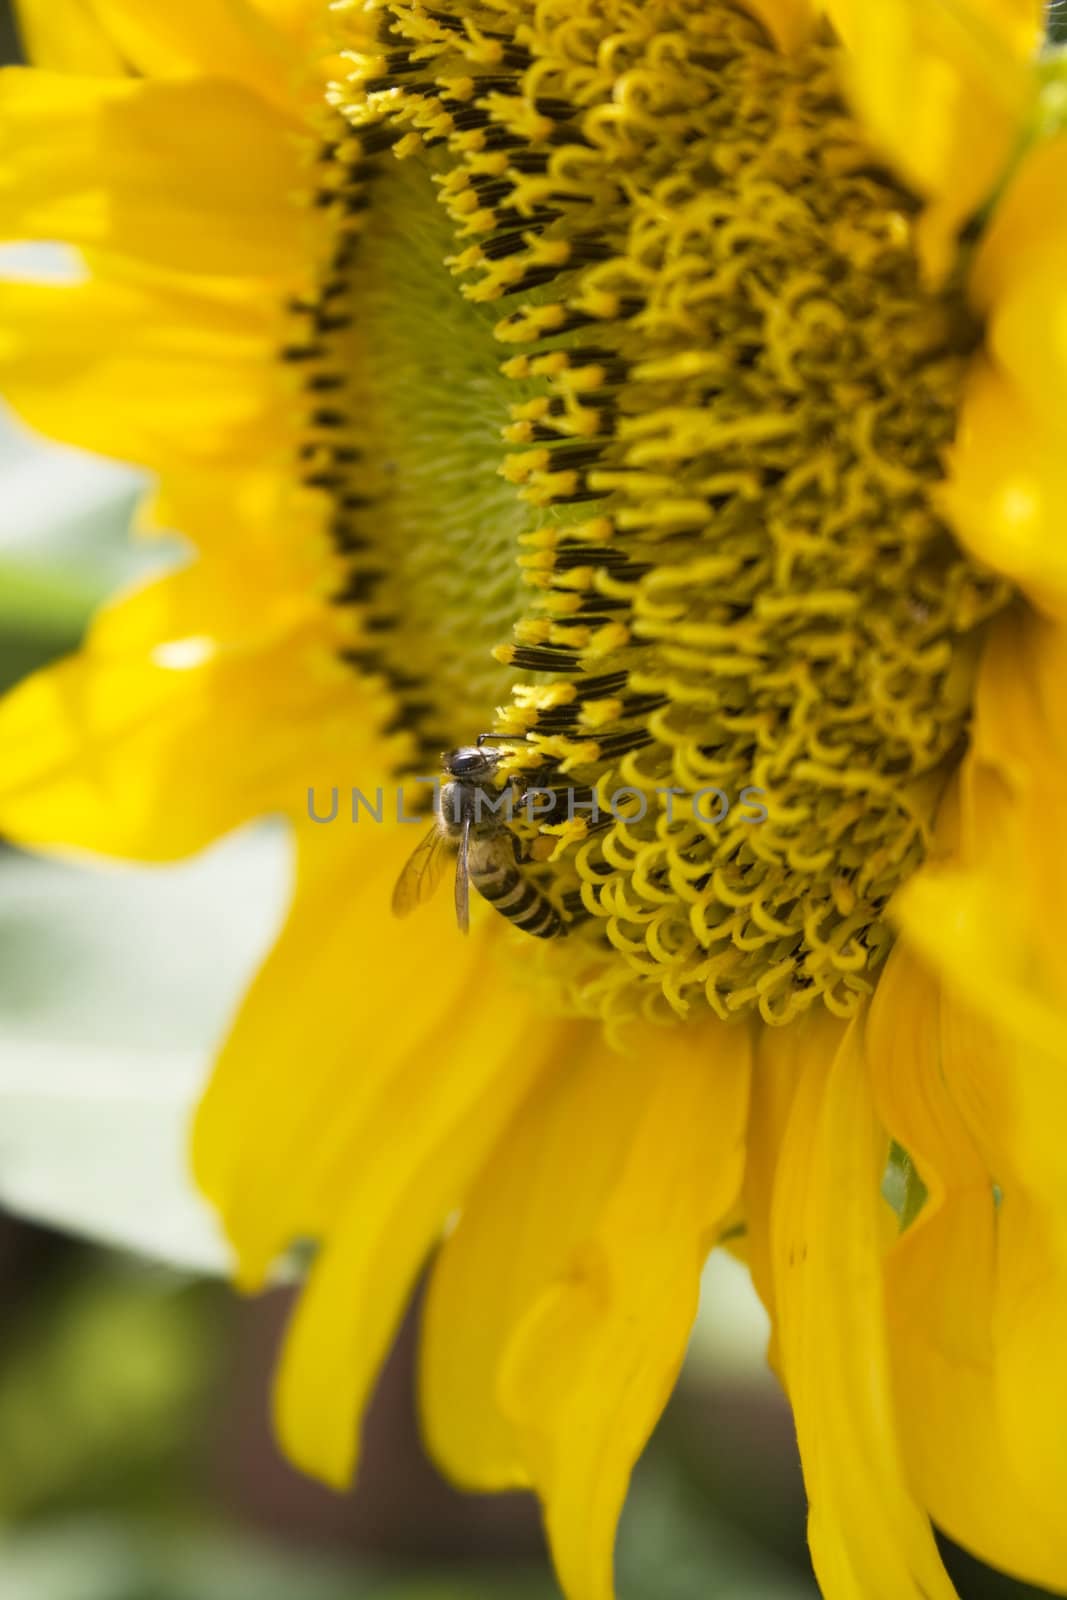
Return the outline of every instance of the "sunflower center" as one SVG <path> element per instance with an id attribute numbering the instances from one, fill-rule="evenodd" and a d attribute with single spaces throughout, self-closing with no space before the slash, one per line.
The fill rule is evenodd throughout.
<path id="1" fill-rule="evenodd" d="M 399 705 L 449 713 L 433 731 L 458 743 L 489 727 L 524 738 L 510 764 L 535 772 L 548 801 L 515 831 L 553 859 L 529 870 L 571 916 L 571 938 L 536 956 L 568 1008 L 618 1017 L 701 1006 L 783 1022 L 818 1000 L 846 1015 L 866 992 L 889 944 L 886 905 L 923 857 L 938 799 L 965 743 L 979 633 L 1007 592 L 964 557 L 936 511 L 936 493 L 976 332 L 957 289 L 924 290 L 913 246 L 917 205 L 879 166 L 841 99 L 837 53 L 829 38 L 786 58 L 743 7 L 724 0 L 559 0 L 471 5 L 442 0 L 433 11 L 406 2 L 340 11 L 353 71 L 336 95 L 352 134 L 330 157 L 349 214 L 370 201 L 357 248 L 346 235 L 333 269 L 351 287 L 355 318 L 342 353 L 370 383 L 360 488 L 344 522 L 368 513 L 352 584 L 380 641 L 367 667 L 394 672 Z"/>
<path id="2" fill-rule="evenodd" d="M 435 198 L 429 161 L 374 163 L 331 142 L 322 153 L 321 203 L 360 227 L 338 227 L 320 294 L 300 311 L 310 321 L 306 341 L 294 343 L 289 355 L 310 361 L 305 481 L 333 497 L 332 535 L 350 573 L 335 600 L 355 610 L 360 637 L 348 655 L 353 665 L 392 686 L 397 710 L 390 732 L 411 734 L 405 768 L 422 774 L 436 770 L 441 750 L 474 722 L 491 720 L 493 703 L 506 694 L 511 677 L 491 653 L 522 607 L 522 586 L 514 554 L 526 520 L 507 483 L 495 470 L 505 457 L 501 431 L 511 394 L 492 334 L 493 317 L 458 294 L 442 262 L 452 243 L 450 226 Z"/>

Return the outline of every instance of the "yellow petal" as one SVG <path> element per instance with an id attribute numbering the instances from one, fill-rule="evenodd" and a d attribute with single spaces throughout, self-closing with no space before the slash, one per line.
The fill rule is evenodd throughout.
<path id="1" fill-rule="evenodd" d="M 40 66 L 67 72 L 95 73 L 132 71 L 141 77 L 175 77 L 192 76 L 228 78 L 254 88 L 263 97 L 284 105 L 292 100 L 292 57 L 287 57 L 285 33 L 306 36 L 309 18 L 298 0 L 187 0 L 181 5 L 146 4 L 142 0 L 17 0 L 20 20 L 30 59 Z"/>
<path id="2" fill-rule="evenodd" d="M 16 0 L 16 15 L 27 59 L 48 70 L 93 75 L 123 76 L 129 69 L 114 41 L 98 17 L 89 0 Z"/>
<path id="3" fill-rule="evenodd" d="M 198 1116 L 194 1146 L 196 1179 L 217 1207 L 236 1250 L 244 1283 L 257 1286 L 279 1252 L 296 1236 L 323 1234 L 346 1205 L 355 1169 L 352 1150 L 363 1137 L 368 1118 L 382 1115 L 389 1094 L 398 1124 L 410 1113 L 397 1075 L 413 1060 L 428 1068 L 451 1049 L 461 1054 L 474 1017 L 527 1014 L 506 989 L 486 992 L 486 941 L 496 935 L 491 912 L 481 906 L 469 939 L 459 935 L 448 892 L 404 922 L 392 917 L 390 906 L 393 885 L 426 828 L 395 823 L 395 788 L 382 784 L 392 822 L 376 823 L 364 810 L 355 824 L 343 808 L 334 823 L 305 829 L 300 841 L 296 896 L 286 927 L 251 989 L 218 1060 Z M 351 769 L 354 782 L 375 798 L 356 758 Z M 501 1050 L 510 1038 L 511 1023 L 501 1020 Z"/>
<path id="4" fill-rule="evenodd" d="M 971 295 L 989 323 L 987 340 L 999 368 L 1011 376 L 1032 407 L 1061 406 L 1067 399 L 1067 299 L 1063 285 L 1067 269 L 1067 218 L 1061 201 L 1067 184 L 1067 137 L 1061 136 L 1032 144 L 1000 199 L 982 239 L 971 278 Z"/>
<path id="5" fill-rule="evenodd" d="M 252 0 L 255 10 L 263 14 L 273 26 L 293 35 L 306 35 L 320 19 L 321 11 L 319 0 Z"/>
<path id="6" fill-rule="evenodd" d="M 273 452 L 284 463 L 291 448 L 291 420 L 278 374 L 277 350 L 285 335 L 275 307 L 261 304 L 246 285 L 205 284 L 194 292 L 170 282 L 122 280 L 65 286 L 11 283 L 0 285 L 0 384 L 9 403 L 38 431 L 97 453 L 135 460 L 153 470 L 199 471 L 207 465 L 243 465 Z"/>
<path id="7" fill-rule="evenodd" d="M 973 745 L 961 774 L 960 838 L 950 866 L 934 863 L 907 886 L 901 904 L 905 935 L 942 979 L 945 987 L 945 1078 L 1002 1197 L 997 1216 L 997 1304 L 993 1321 L 997 1391 L 1006 1456 L 1045 1526 L 1059 1527 L 1067 1482 L 1064 1418 L 1067 1414 L 1067 1379 L 1062 1361 L 1062 1329 L 1067 1321 L 1067 1163 L 1061 1131 L 1067 1123 L 1067 958 L 1062 931 L 1067 859 L 1061 845 L 1067 818 L 1067 699 L 1064 695 L 1067 630 L 1019 610 L 993 629 L 977 690 Z"/>
<path id="8" fill-rule="evenodd" d="M 85 78 L 14 67 L 0 75 L 0 232 L 10 238 L 54 240 L 117 251 L 178 271 L 220 275 L 260 274 L 269 281 L 301 270 L 309 248 L 293 196 L 307 181 L 292 128 L 245 87 L 220 81 L 160 82 Z"/>
<path id="9" fill-rule="evenodd" d="M 220 594 L 214 573 L 195 566 L 146 587 L 102 614 L 83 652 L 26 679 L 0 705 L 0 737 L 5 753 L 0 785 L 0 828 L 21 843 L 74 846 L 95 852 L 152 860 L 170 860 L 196 849 L 252 816 L 279 810 L 302 812 L 309 782 L 317 782 L 351 750 L 364 702 L 352 673 L 330 655 L 316 625 L 283 607 L 256 618 L 256 627 L 238 639 L 232 624 L 226 648 L 204 632 L 228 591 L 231 617 L 240 613 L 242 591 L 234 581 Z"/>
<path id="10" fill-rule="evenodd" d="M 937 984 L 904 948 L 898 947 L 880 984 L 872 1010 L 867 1046 L 880 1119 L 915 1161 L 927 1193 L 922 1210 L 896 1244 L 886 1263 L 887 1308 L 901 1435 L 910 1474 L 934 1521 L 957 1541 L 989 1563 L 1033 1583 L 1057 1587 L 1067 1574 L 1067 1534 L 1061 1518 L 1043 1519 L 1040 1506 L 1013 1470 L 1000 1414 L 994 1334 L 1001 1283 L 993 1179 L 972 1140 L 946 1083 L 941 1037 L 941 997 Z"/>
<path id="11" fill-rule="evenodd" d="M 848 1025 L 821 1009 L 784 1028 L 761 1028 L 757 1036 L 743 1193 L 746 1233 L 746 1257 L 755 1287 L 774 1323 L 775 1314 L 771 1217 L 775 1179 L 781 1148 L 796 1093 L 808 1060 L 832 1060 Z M 776 1335 L 772 1333 L 771 1365 L 778 1366 Z"/>
<path id="12" fill-rule="evenodd" d="M 462 1217 L 435 1267 L 425 1308 L 421 1371 L 422 1414 L 429 1447 L 447 1474 L 472 1489 L 496 1490 L 527 1481 L 512 1427 L 499 1408 L 497 1391 L 502 1353 L 524 1314 L 595 1227 L 644 1111 L 650 1073 L 642 1065 L 623 1060 L 604 1044 L 599 1026 L 589 1025 L 570 1040 L 573 1054 L 561 1062 L 525 1106 L 467 1200 Z M 585 1138 L 581 1161 L 575 1161 L 574 1144 L 581 1130 L 596 1129 L 596 1138 Z"/>
<path id="13" fill-rule="evenodd" d="M 1067 864 L 1062 845 L 1067 817 L 1067 699 L 1064 694 L 1067 630 L 1019 609 L 998 622 L 987 647 L 978 686 L 972 747 L 961 771 L 958 819 L 949 814 L 937 857 L 902 891 L 898 914 L 906 940 L 943 982 L 943 1073 L 972 1139 L 998 1189 L 996 1289 L 991 1321 L 995 1389 L 1005 1461 L 1035 1509 L 1036 1526 L 1058 1528 L 1067 1484 L 1064 1420 L 1067 1415 L 1067 1377 L 1062 1358 L 1063 1327 L 1067 1324 L 1067 1163 L 1061 1131 L 1067 1123 L 1067 957 L 1061 932 Z"/>
<path id="14" fill-rule="evenodd" d="M 946 266 L 949 243 L 957 228 L 989 197 L 1006 168 L 1037 91 L 1033 60 L 1043 34 L 1043 6 L 1036 0 L 825 0 L 825 6 L 847 49 L 845 69 L 857 108 L 875 139 L 905 179 L 933 202 L 927 221 L 928 264 L 936 273 Z"/>
<path id="15" fill-rule="evenodd" d="M 537 1203 L 548 1206 L 545 1227 L 551 1227 L 574 1186 L 583 1215 L 579 1238 L 569 1229 L 567 1259 L 554 1261 L 552 1246 L 532 1246 L 549 1279 L 518 1324 L 499 1368 L 499 1404 L 511 1422 L 522 1467 L 544 1502 L 546 1527 L 562 1589 L 570 1600 L 611 1600 L 614 1534 L 632 1469 L 674 1385 L 697 1307 L 701 1267 L 740 1189 L 749 1072 L 747 1033 L 714 1027 L 650 1031 L 634 1040 L 637 1053 L 610 1060 L 600 1052 L 576 1071 L 595 1077 L 600 1093 L 581 1087 L 576 1104 L 598 1104 L 595 1121 L 576 1122 L 569 1114 L 576 1106 L 567 1073 L 561 1075 L 543 1110 L 553 1129 L 550 1146 L 559 1164 L 527 1167 L 534 1188 L 523 1209 L 531 1231 L 541 1225 Z M 588 1163 L 607 1180 L 598 1196 L 589 1194 L 582 1174 Z"/>
<path id="16" fill-rule="evenodd" d="M 977 690 L 972 752 L 964 770 L 964 861 L 976 865 L 984 882 L 997 873 L 1001 910 L 992 927 L 1002 951 L 1006 936 L 1013 940 L 1015 954 L 999 963 L 1002 972 L 1017 973 L 1030 995 L 1060 1018 L 1059 1044 L 1067 1031 L 1067 945 L 1063 938 L 1063 908 L 1067 894 L 1067 854 L 1060 844 L 1067 832 L 1067 625 L 1048 623 L 1019 608 L 1001 621 L 987 647 Z"/>
<path id="17" fill-rule="evenodd" d="M 1037 1540 L 1033 1557 L 1020 1553 L 1016 1571 L 1050 1572 L 1061 1593 L 1066 1580 L 1062 1510 L 1067 1494 L 1067 1370 L 1063 1358 L 1064 1328 L 1067 1324 L 1067 1162 L 1063 1148 L 1063 1129 L 1067 1124 L 1067 1035 L 1056 1053 L 1043 1054 L 990 1024 L 966 1005 L 946 1005 L 945 1076 L 954 1097 L 961 1104 L 973 1136 L 998 1184 L 996 1294 L 992 1323 L 995 1388 L 1006 1464 L 1023 1488 Z"/>
<path id="18" fill-rule="evenodd" d="M 794 1414 L 810 1506 L 809 1537 L 816 1574 L 825 1600 L 947 1600 L 955 1593 L 943 1569 L 927 1518 L 909 1486 L 895 1419 L 882 1283 L 881 1241 L 885 1209 L 880 1192 L 887 1145 L 876 1124 L 862 1045 L 861 1018 L 852 1024 L 833 1061 L 827 1062 L 821 1052 L 810 1059 L 797 1094 L 783 1147 L 773 1215 L 776 1302 L 782 1367 Z"/>
<path id="19" fill-rule="evenodd" d="M 982 244 L 973 277 L 973 297 L 987 321 L 987 355 L 975 368 L 964 398 L 957 444 L 951 455 L 946 510 L 960 536 L 980 558 L 1017 581 L 1037 604 L 1062 617 L 1067 609 L 1067 552 L 1062 534 L 1067 514 L 1067 479 L 1061 422 L 1067 402 L 1067 227 L 1062 200 L 1067 184 L 1067 137 L 1035 144 L 1000 203 Z"/>
<path id="20" fill-rule="evenodd" d="M 940 495 L 944 512 L 962 542 L 982 562 L 1016 582 L 1037 606 L 1059 618 L 1067 615 L 1067 549 L 1061 533 L 1067 519 L 1067 466 L 1058 425 L 1059 412 L 1034 411 L 1026 396 L 1009 376 L 984 358 L 976 361 L 969 376 L 956 439 L 949 458 L 949 478 Z"/>
<path id="21" fill-rule="evenodd" d="M 781 50 L 789 52 L 798 49 L 809 37 L 815 22 L 817 6 L 814 0 L 744 0 L 747 9 L 759 18 Z"/>
<path id="22" fill-rule="evenodd" d="M 972 748 L 961 771 L 959 836 L 942 841 L 939 855 L 904 888 L 893 909 L 910 943 L 962 999 L 1042 1055 L 1055 1055 L 1067 1046 L 1067 948 L 1062 936 L 1062 910 L 1067 894 L 1067 855 L 1059 844 L 1067 834 L 1067 628 L 1018 609 L 998 620 L 986 647 L 976 693 Z"/>
<path id="23" fill-rule="evenodd" d="M 350 1038 L 349 1071 L 354 1080 L 369 1071 L 377 1087 L 357 1124 L 344 1130 L 319 1126 L 319 1136 L 335 1137 L 339 1161 L 338 1203 L 324 1246 L 302 1294 L 285 1343 L 276 1389 L 275 1419 L 283 1446 L 297 1464 L 340 1488 L 350 1479 L 357 1458 L 359 1421 L 377 1370 L 389 1347 L 420 1267 L 553 1048 L 553 1033 L 515 993 L 487 982 L 484 963 L 472 985 L 469 965 L 458 977 L 451 1008 L 439 1005 L 436 987 L 427 1006 L 421 986 L 432 979 L 428 966 L 412 965 L 410 940 L 382 938 L 384 928 L 363 925 L 360 949 L 350 953 L 349 972 L 359 973 L 362 952 L 375 962 L 358 991 L 365 1004 L 374 1004 L 373 982 L 384 975 L 392 987 L 394 1021 L 410 1042 L 401 1053 L 380 1015 L 366 1034 L 364 1017 L 354 1013 L 347 1031 L 335 1015 L 345 989 L 333 994 L 334 1031 Z M 385 975 L 370 933 L 392 949 L 393 971 Z M 374 1056 L 383 1048 L 390 1052 L 391 1068 L 384 1083 Z M 404 1012 L 419 1014 L 423 1027 L 403 1027 Z M 294 1142 L 290 1159 L 299 1163 L 304 1151 Z M 448 970 L 437 940 L 436 966 Z M 412 983 L 418 984 L 418 1005 L 412 1003 Z M 277 1196 L 266 1196 L 266 1205 L 277 1207 Z M 255 1124 L 243 1136 L 256 1139 Z"/>

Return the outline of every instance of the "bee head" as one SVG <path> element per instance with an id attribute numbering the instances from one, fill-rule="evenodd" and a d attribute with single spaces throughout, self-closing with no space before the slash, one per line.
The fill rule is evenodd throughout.
<path id="1" fill-rule="evenodd" d="M 442 760 L 443 767 L 448 776 L 455 779 L 475 779 L 487 776 L 494 770 L 500 759 L 500 752 L 471 746 L 444 753 Z"/>

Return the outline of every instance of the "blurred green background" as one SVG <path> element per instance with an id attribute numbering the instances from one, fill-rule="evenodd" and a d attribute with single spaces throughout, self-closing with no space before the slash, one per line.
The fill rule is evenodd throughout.
<path id="1" fill-rule="evenodd" d="M 286 1292 L 240 1303 L 221 1285 L 0 1214 L 0 1600 L 450 1600 L 553 1600 L 534 1508 L 524 1498 L 482 1499 L 457 1496 L 436 1478 L 419 1449 L 412 1402 L 414 1322 L 403 1332 L 369 1419 L 363 1480 L 352 1496 L 335 1497 L 296 1477 L 277 1456 L 266 1415 L 270 1371 L 287 1307 Z M 715 1264 L 686 1376 L 637 1475 L 620 1542 L 621 1600 L 811 1600 L 815 1593 L 804 1545 L 804 1503 L 788 1411 L 762 1364 L 762 1321 L 739 1270 L 726 1260 Z M 40 1067 L 61 1055 L 69 1086 L 86 1051 L 98 1061 L 132 1057 L 150 1074 L 170 1040 L 148 976 L 137 974 L 155 937 L 181 953 L 171 996 L 190 1027 L 201 992 L 204 1038 L 217 1028 L 219 997 L 199 926 L 140 886 L 135 921 L 127 892 L 95 878 L 92 894 L 56 887 L 56 872 L 0 847 L 0 1041 L 6 1056 L 0 1087 L 0 1186 L 8 1193 L 17 1140 L 49 1126 L 40 1107 L 62 1092 Z M 71 452 L 37 449 L 7 424 L 0 441 L 0 678 L 6 684 L 77 644 L 93 605 L 147 564 L 128 544 L 126 529 L 140 487 L 134 475 L 107 471 Z M 1006 1600 L 1034 1594 L 947 1550 L 962 1600 Z M 113 978 L 97 977 L 94 962 L 109 940 L 137 1017 L 118 1017 Z M 19 1202 L 31 1214 L 63 1216 L 62 1185 L 45 1173 L 42 1203 Z M 85 1107 L 74 1105 L 82 1151 L 97 1138 Z M 15 49 L 9 15 L 0 10 L 0 43 L 9 61 Z M 94 1181 L 107 1190 L 104 1158 Z M 122 1149 L 122 1122 L 109 1129 Z"/>

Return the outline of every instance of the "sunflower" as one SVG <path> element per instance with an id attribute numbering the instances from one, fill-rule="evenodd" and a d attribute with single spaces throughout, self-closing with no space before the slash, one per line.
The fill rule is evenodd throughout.
<path id="1" fill-rule="evenodd" d="M 772 1356 L 796 1415 L 818 1581 L 833 1600 L 951 1596 L 931 1523 L 993 1564 L 1067 1594 L 1067 1157 L 1067 949 L 1058 924 L 1067 889 L 1067 573 L 1062 422 L 1067 394 L 1067 158 L 1061 74 L 1033 0 L 367 0 L 324 7 L 307 0 L 22 0 L 32 68 L 5 73 L 0 92 L 0 219 L 10 238 L 65 240 L 79 251 L 73 282 L 2 286 L 0 348 L 6 394 L 33 428 L 155 473 L 142 531 L 181 530 L 189 560 L 103 610 L 79 654 L 24 682 L 4 703 L 0 825 L 21 843 L 165 862 L 265 813 L 290 818 L 297 862 L 291 914 L 225 1041 L 194 1132 L 195 1175 L 226 1223 L 242 1287 L 256 1290 L 293 1240 L 316 1244 L 276 1379 L 276 1427 L 293 1461 L 339 1487 L 357 1468 L 360 1413 L 414 1286 L 433 1257 L 422 1328 L 421 1409 L 431 1452 L 461 1485 L 535 1490 L 568 1600 L 610 1597 L 614 1535 L 630 1475 L 682 1364 L 706 1253 L 724 1240 L 746 1259 L 773 1321 Z M 441 752 L 495 734 L 501 784 L 542 798 L 510 824 L 518 874 L 561 936 L 535 939 L 476 897 L 471 937 L 460 938 L 444 895 L 402 922 L 389 909 Z"/>

